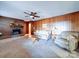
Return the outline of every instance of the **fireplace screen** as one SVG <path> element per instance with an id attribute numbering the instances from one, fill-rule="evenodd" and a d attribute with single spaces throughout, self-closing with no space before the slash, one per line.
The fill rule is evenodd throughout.
<path id="1" fill-rule="evenodd" d="M 21 29 L 19 28 L 14 28 L 16 29 L 12 29 L 12 34 L 14 35 L 21 34 Z"/>

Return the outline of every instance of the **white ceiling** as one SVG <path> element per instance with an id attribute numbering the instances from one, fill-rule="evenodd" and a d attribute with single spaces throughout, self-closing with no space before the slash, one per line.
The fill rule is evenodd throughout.
<path id="1" fill-rule="evenodd" d="M 51 17 L 65 14 L 77 11 L 79 11 L 79 2 L 78 1 L 74 2 L 76 1 L 60 1 L 62 2 L 58 1 L 0 1 L 0 15 L 14 18 L 22 19 L 26 21 L 29 20 L 33 20 L 31 18 L 27 17 L 25 17 L 24 11 L 29 10 L 30 11 L 34 11 L 38 12 L 38 15 L 40 15 L 40 18 L 34 19 L 37 20 L 44 18 L 48 18 Z"/>

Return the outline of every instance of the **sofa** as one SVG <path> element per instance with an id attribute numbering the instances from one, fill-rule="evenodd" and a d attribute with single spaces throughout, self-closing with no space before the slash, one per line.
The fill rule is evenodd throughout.
<path id="1" fill-rule="evenodd" d="M 51 33 L 50 31 L 46 30 L 36 30 L 34 33 L 35 36 L 40 39 L 48 40 Z"/>
<path id="2" fill-rule="evenodd" d="M 56 43 L 54 44 L 58 44 L 57 45 L 70 51 L 73 51 L 77 48 L 79 40 L 79 32 L 73 31 L 63 31 L 62 33 L 57 36 L 54 42 Z"/>

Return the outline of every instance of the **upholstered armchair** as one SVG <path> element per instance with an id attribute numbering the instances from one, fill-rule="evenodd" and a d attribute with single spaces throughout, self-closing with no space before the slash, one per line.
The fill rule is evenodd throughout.
<path id="1" fill-rule="evenodd" d="M 0 31 L 0 36 L 2 36 L 2 33 Z"/>

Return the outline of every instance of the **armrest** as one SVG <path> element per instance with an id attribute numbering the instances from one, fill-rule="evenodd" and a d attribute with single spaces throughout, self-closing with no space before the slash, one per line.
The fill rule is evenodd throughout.
<path id="1" fill-rule="evenodd" d="M 2 36 L 2 33 L 0 31 L 0 36 Z"/>

